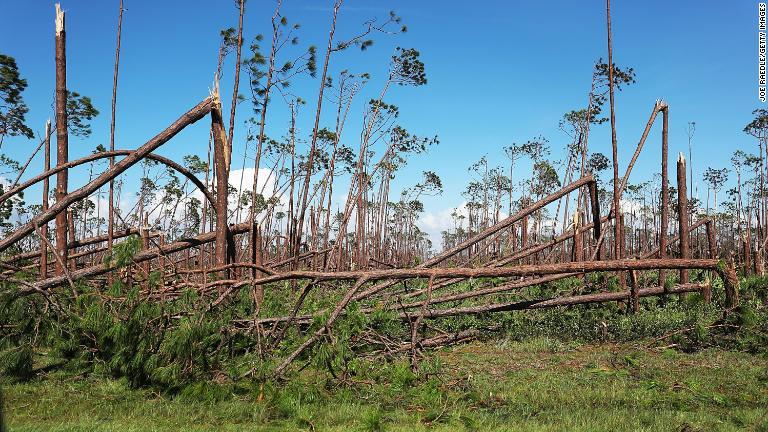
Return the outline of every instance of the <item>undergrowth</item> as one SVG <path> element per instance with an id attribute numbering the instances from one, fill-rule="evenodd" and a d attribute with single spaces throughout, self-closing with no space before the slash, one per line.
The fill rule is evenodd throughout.
<path id="1" fill-rule="evenodd" d="M 54 372 L 70 376 L 122 378 L 133 388 L 148 387 L 170 395 L 193 398 L 205 393 L 216 400 L 216 385 L 244 381 L 264 392 L 276 383 L 273 372 L 276 364 L 304 341 L 307 334 L 323 326 L 329 313 L 320 314 L 300 332 L 298 323 L 287 328 L 283 339 L 272 348 L 262 334 L 231 326 L 233 322 L 247 320 L 255 313 L 248 289 L 241 290 L 228 305 L 212 311 L 193 289 L 174 297 L 162 298 L 162 293 L 142 294 L 138 285 L 126 286 L 117 282 L 102 293 L 79 285 L 76 299 L 58 295 L 55 301 L 36 295 L 13 298 L 12 294 L 0 299 L 0 371 L 4 377 L 21 382 Z M 670 347 L 688 353 L 715 348 L 765 355 L 768 348 L 768 279 L 753 277 L 743 280 L 741 291 L 742 302 L 737 310 L 724 312 L 722 290 L 715 280 L 712 304 L 705 304 L 698 294 L 643 299 L 640 313 L 628 315 L 625 304 L 617 302 L 561 308 L 450 317 L 432 320 L 429 327 L 449 333 L 472 328 L 489 329 L 481 338 L 521 342 L 543 338 L 564 343 L 627 342 L 640 341 L 646 345 Z M 394 390 L 413 380 L 429 380 L 437 366 L 431 364 L 428 356 L 414 369 L 403 360 L 409 352 L 393 353 L 375 339 L 410 340 L 410 326 L 399 319 L 396 311 L 378 303 L 371 312 L 363 313 L 363 305 L 353 302 L 334 324 L 331 333 L 296 360 L 296 370 L 310 369 L 340 383 L 370 380 L 378 371 L 387 375 Z M 604 274 L 595 274 L 584 280 L 572 278 L 497 297 L 500 301 L 594 292 L 598 285 L 613 287 L 616 281 Z M 297 295 L 287 283 L 268 287 L 275 292 L 262 305 L 261 316 L 290 315 L 289 300 Z M 308 296 L 304 307 L 311 311 L 331 308 L 347 288 L 325 285 Z M 474 282 L 457 285 L 456 291 L 468 290 Z M 378 358 L 372 370 L 370 358 Z M 378 423 L 372 414 L 371 425 Z"/>

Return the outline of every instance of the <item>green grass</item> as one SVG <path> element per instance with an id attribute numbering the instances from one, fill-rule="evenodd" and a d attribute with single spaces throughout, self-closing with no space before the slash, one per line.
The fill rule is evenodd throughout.
<path id="1" fill-rule="evenodd" d="M 25 383 L 5 383 L 3 387 L 6 421 L 9 431 L 116 431 L 371 430 L 421 430 L 612 431 L 623 430 L 694 431 L 741 430 L 768 431 L 768 357 L 714 349 L 687 354 L 671 350 L 646 349 L 640 343 L 584 345 L 536 337 L 523 342 L 505 341 L 468 344 L 443 350 L 424 362 L 422 372 L 415 377 L 404 362 L 359 361 L 355 382 L 340 383 L 310 368 L 285 385 L 261 387 L 257 384 L 232 384 L 197 383 L 173 397 L 144 389 L 132 389 L 123 381 L 92 376 L 88 378 L 54 374 Z"/>

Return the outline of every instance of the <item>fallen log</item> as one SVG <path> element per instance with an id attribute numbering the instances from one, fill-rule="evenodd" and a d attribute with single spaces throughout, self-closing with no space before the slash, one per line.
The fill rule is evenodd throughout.
<path id="1" fill-rule="evenodd" d="M 571 232 L 545 243 L 543 243 L 532 248 L 528 248 L 501 260 L 493 265 L 504 265 L 528 255 L 556 245 L 573 236 Z M 534 285 L 540 283 L 551 282 L 578 275 L 581 273 L 564 273 L 556 275 L 531 280 L 532 284 L 522 283 L 511 283 L 488 289 L 497 292 L 502 292 L 513 289 Z M 454 278 L 435 285 L 435 289 L 440 288 L 465 280 L 464 278 Z M 691 226 L 688 230 L 690 232 L 699 227 L 709 223 L 710 218 L 703 218 Z M 651 258 L 658 255 L 659 249 L 658 247 L 638 257 L 644 259 Z M 407 294 L 402 298 L 411 298 L 422 294 L 425 290 L 419 290 Z M 668 239 L 668 246 L 670 246 L 680 239 L 679 234 Z M 593 224 L 589 224 L 578 231 L 583 232 L 590 228 Z M 612 215 L 602 217 L 601 222 L 607 221 Z"/>
<path id="2" fill-rule="evenodd" d="M 555 298 L 491 304 L 478 306 L 428 310 L 423 317 L 432 319 L 457 315 L 468 315 L 519 310 L 548 308 L 584 304 L 619 301 L 628 299 L 631 295 L 629 291 L 617 291 Z M 707 289 L 708 284 L 685 284 L 672 287 L 665 291 L 664 287 L 656 287 L 641 289 L 637 293 L 639 297 L 657 296 L 667 293 L 681 293 L 701 291 Z M 407 319 L 406 313 L 400 313 L 400 319 Z"/>
<path id="3" fill-rule="evenodd" d="M 450 249 L 432 258 L 425 261 L 416 267 L 421 269 L 431 267 L 441 262 L 501 230 L 509 227 L 520 220 L 525 221 L 527 216 L 536 211 L 544 207 L 548 204 L 585 185 L 590 188 L 590 195 L 594 195 L 593 206 L 593 226 L 595 229 L 595 238 L 599 237 L 600 229 L 600 220 L 599 205 L 596 194 L 596 182 L 593 176 L 589 174 L 559 190 L 536 202 L 517 213 L 508 217 Z M 378 284 L 363 292 L 358 294 L 354 299 L 355 300 L 366 297 L 381 291 L 394 284 L 391 281 Z"/>
<path id="4" fill-rule="evenodd" d="M 569 231 L 549 241 L 535 245 L 529 246 L 509 256 L 498 259 L 489 263 L 484 267 L 500 267 L 508 264 L 557 245 L 574 237 L 574 233 Z M 434 289 L 440 289 L 465 280 L 465 278 L 455 278 L 444 280 L 439 283 L 435 284 Z M 593 228 L 594 224 L 590 223 L 578 229 L 577 234 L 581 234 Z M 424 290 L 419 290 L 406 294 L 403 298 L 411 298 L 423 294 Z M 607 222 L 613 216 L 609 215 L 601 218 L 601 223 Z M 552 279 L 557 280 L 558 278 Z"/>
<path id="5" fill-rule="evenodd" d="M 184 114 L 171 125 L 126 157 L 95 179 L 79 189 L 64 196 L 46 211 L 39 214 L 23 225 L 0 240 L 0 252 L 5 250 L 34 231 L 38 227 L 52 220 L 60 213 L 75 202 L 84 199 L 104 185 L 124 172 L 129 168 L 144 159 L 149 154 L 165 143 L 187 126 L 196 122 L 209 113 L 211 108 L 211 98 L 208 97 Z"/>
<path id="6" fill-rule="evenodd" d="M 459 244 L 425 261 L 417 267 L 424 268 L 433 266 L 460 252 L 499 231 L 510 226 L 524 217 L 544 207 L 548 204 L 577 189 L 583 186 L 595 183 L 593 175 L 586 175 L 580 179 L 536 202 L 517 213 L 508 217 L 501 221 L 487 228 L 481 232 Z M 597 220 L 599 221 L 600 217 L 598 213 Z"/>
<path id="7" fill-rule="evenodd" d="M 215 232 L 209 232 L 193 238 L 181 239 L 175 242 L 163 245 L 158 248 L 147 249 L 136 254 L 132 260 L 135 263 L 139 263 L 177 252 L 214 241 L 216 234 Z M 112 263 L 103 263 L 99 265 L 85 268 L 72 272 L 71 276 L 74 280 L 101 275 L 110 272 L 118 267 Z M 66 278 L 58 277 L 53 277 L 36 282 L 32 285 L 38 290 L 47 290 L 61 285 L 67 282 Z M 241 234 L 248 231 L 248 223 L 240 223 L 230 227 L 230 231 L 234 234 Z M 29 292 L 22 290 L 19 295 L 31 294 L 36 291 Z"/>
<path id="8" fill-rule="evenodd" d="M 108 236 L 106 234 L 78 240 L 68 243 L 68 249 L 73 249 L 103 242 L 108 240 Z M 41 252 L 39 249 L 34 251 L 28 252 L 16 255 L 3 260 L 6 263 L 14 263 L 22 260 L 35 258 L 40 256 Z M 130 228 L 113 233 L 115 238 L 120 238 L 129 236 L 134 234 L 138 234 L 139 230 L 138 228 Z"/>
<path id="9" fill-rule="evenodd" d="M 583 273 L 601 271 L 668 269 L 677 270 L 685 268 L 718 270 L 718 261 L 713 259 L 654 259 L 642 260 L 626 259 L 623 260 L 574 262 L 553 264 L 527 265 L 514 267 L 486 268 L 428 268 L 388 269 L 360 271 L 323 272 L 302 270 L 286 272 L 275 275 L 253 280 L 254 284 L 266 284 L 280 281 L 298 279 L 315 279 L 319 281 L 338 280 L 351 280 L 365 277 L 368 281 L 391 279 L 465 277 L 463 278 L 528 276 L 567 273 Z"/>
<path id="10" fill-rule="evenodd" d="M 54 175 L 61 171 L 101 159 L 117 156 L 130 156 L 135 150 L 116 150 L 96 153 L 87 156 L 50 169 L 14 187 L 1 195 L 0 196 L 0 205 L 11 197 L 21 192 L 29 187 Z M 214 201 L 214 197 L 201 180 L 184 167 L 168 158 L 151 153 L 144 156 L 144 157 L 161 163 L 177 171 L 191 181 L 203 194 L 212 204 Z"/>

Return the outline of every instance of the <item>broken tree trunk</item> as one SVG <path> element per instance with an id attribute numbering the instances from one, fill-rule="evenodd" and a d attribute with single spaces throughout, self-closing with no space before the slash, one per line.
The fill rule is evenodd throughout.
<path id="1" fill-rule="evenodd" d="M 216 171 L 216 235 L 215 254 L 216 266 L 222 266 L 228 264 L 230 255 L 228 245 L 228 205 L 229 173 L 231 158 L 230 148 L 228 144 L 222 117 L 221 104 L 219 96 L 217 83 L 212 97 L 211 118 L 211 130 L 214 146 L 214 160 Z M 228 277 L 228 270 L 225 270 L 223 276 Z"/>
<path id="2" fill-rule="evenodd" d="M 639 280 L 638 275 L 636 270 L 632 270 L 630 273 L 630 293 L 629 298 L 630 308 L 629 308 L 632 313 L 637 313 L 639 310 L 639 303 L 640 291 Z"/>
<path id="3" fill-rule="evenodd" d="M 668 105 L 664 104 L 661 108 L 663 116 L 662 139 L 662 171 L 661 175 L 662 179 L 661 191 L 662 195 L 661 202 L 661 223 L 659 236 L 659 258 L 664 259 L 667 255 L 667 243 L 669 208 L 668 171 Z M 659 285 L 663 287 L 666 285 L 666 273 L 663 269 L 659 269 Z"/>
<path id="4" fill-rule="evenodd" d="M 528 218 L 527 216 L 523 216 L 521 222 L 521 248 L 523 249 L 527 247 L 528 245 Z"/>
<path id="5" fill-rule="evenodd" d="M 506 228 L 550 203 L 575 190 L 583 186 L 595 183 L 593 175 L 587 175 L 527 207 L 516 214 L 512 215 L 501 221 L 487 228 L 471 238 L 440 254 L 423 262 L 417 267 L 424 268 L 433 266 L 456 254 L 501 230 Z M 595 219 L 598 223 L 595 227 L 599 226 L 600 217 L 599 208 Z"/>
<path id="6" fill-rule="evenodd" d="M 144 252 L 150 249 L 149 230 L 149 214 L 141 209 L 139 217 L 140 219 L 140 229 L 141 247 Z M 144 289 L 150 289 L 149 283 L 150 275 L 151 272 L 150 259 L 142 263 L 142 270 L 144 278 Z"/>
<path id="7" fill-rule="evenodd" d="M 55 66 L 56 88 L 55 108 L 57 137 L 57 165 L 66 164 L 68 159 L 68 134 L 67 111 L 66 107 L 68 94 L 66 80 L 66 44 L 65 15 L 58 3 L 54 6 L 56 10 L 55 29 Z M 67 214 L 63 212 L 56 212 L 56 252 L 60 258 L 56 265 L 56 274 L 61 275 L 65 272 L 60 262 L 66 265 L 67 259 Z M 56 199 L 57 203 L 67 195 L 68 185 L 68 173 L 66 169 L 57 174 Z"/>
<path id="8" fill-rule="evenodd" d="M 66 215 L 67 218 L 68 236 L 67 244 L 76 240 L 74 218 L 73 214 L 71 210 L 67 210 Z M 68 265 L 72 271 L 76 270 L 76 264 L 75 260 L 69 260 L 69 262 L 63 262 Z"/>
<path id="9" fill-rule="evenodd" d="M 99 243 L 109 240 L 106 234 L 77 240 L 68 244 L 68 250 L 72 250 L 81 247 Z M 32 251 L 12 256 L 7 259 L 2 260 L 3 263 L 13 263 L 28 259 L 33 259 L 42 255 L 42 249 L 40 250 Z M 138 234 L 139 232 L 138 228 L 130 228 L 113 233 L 113 239 L 123 238 L 133 234 Z M 41 230 L 46 226 L 45 224 L 41 226 Z"/>
<path id="10" fill-rule="evenodd" d="M 211 108 L 211 98 L 208 97 L 191 109 L 171 125 L 114 166 L 83 187 L 65 196 L 50 207 L 48 211 L 42 212 L 23 225 L 0 240 L 0 253 L 34 231 L 39 226 L 51 220 L 70 205 L 75 202 L 85 198 L 109 181 L 117 177 L 129 168 L 143 159 L 150 153 L 169 140 L 185 127 L 197 121 L 209 113 Z"/>
<path id="11" fill-rule="evenodd" d="M 468 239 L 432 258 L 425 261 L 416 267 L 420 269 L 432 267 L 438 264 L 503 229 L 511 227 L 518 221 L 522 220 L 534 212 L 544 207 L 548 204 L 577 189 L 583 186 L 589 186 L 591 195 L 593 190 L 595 191 L 594 200 L 597 201 L 596 190 L 596 182 L 591 174 L 583 177 L 559 190 L 536 202 L 517 213 L 489 227 Z M 355 299 L 356 301 L 361 296 L 369 296 L 386 288 L 392 285 L 389 283 L 380 283 L 359 294 Z M 600 230 L 600 221 L 599 204 L 594 202 L 592 207 L 593 215 L 593 220 L 598 222 L 592 226 L 597 238 Z"/>
<path id="12" fill-rule="evenodd" d="M 599 199 L 598 195 L 597 184 L 596 182 L 591 182 L 588 187 L 590 199 L 590 205 L 593 217 L 593 223 L 594 231 L 593 238 L 599 241 L 601 235 L 601 223 Z M 598 242 L 597 247 L 596 259 L 599 260 L 601 259 L 601 255 L 599 251 L 600 245 Z"/>
<path id="13" fill-rule="evenodd" d="M 40 181 L 44 181 L 54 174 L 86 163 L 105 158 L 117 156 L 130 156 L 136 150 L 116 150 L 114 151 L 109 151 L 94 153 L 79 159 L 71 161 L 63 165 L 50 169 L 22 183 L 17 185 L 0 196 L 0 205 L 8 199 Z M 177 171 L 191 181 L 203 194 L 211 204 L 215 204 L 215 200 L 213 196 L 202 181 L 197 178 L 193 173 L 181 165 L 167 158 L 151 153 L 144 155 L 144 158 L 153 160 L 163 164 Z"/>
<path id="14" fill-rule="evenodd" d="M 574 262 L 578 262 L 582 261 L 584 256 L 583 245 L 583 234 L 580 230 L 581 226 L 581 213 L 578 209 L 573 215 L 574 235 L 573 233 L 572 259 Z"/>
<path id="15" fill-rule="evenodd" d="M 152 259 L 156 259 L 161 256 L 171 254 L 214 241 L 217 238 L 215 233 L 209 232 L 196 237 L 178 240 L 175 242 L 166 244 L 159 248 L 152 248 L 148 250 L 139 252 L 132 258 L 132 262 L 138 264 Z M 116 265 L 112 262 L 107 262 L 94 266 L 85 268 L 72 272 L 71 276 L 74 280 L 92 277 L 102 275 L 115 269 Z M 20 295 L 32 294 L 41 290 L 47 290 L 67 283 L 66 277 L 58 276 L 44 280 L 32 284 L 36 289 L 24 290 L 21 291 Z M 229 228 L 233 234 L 241 234 L 249 230 L 249 223 L 240 223 Z"/>
<path id="16" fill-rule="evenodd" d="M 471 268 L 467 267 L 447 268 L 416 268 L 357 271 L 324 272 L 312 271 L 291 271 L 264 277 L 252 282 L 259 284 L 265 284 L 287 280 L 298 279 L 317 279 L 317 281 L 346 280 L 365 278 L 370 281 L 392 279 L 427 278 L 433 276 L 437 278 L 445 278 L 462 277 L 466 278 L 530 276 L 569 273 L 580 273 L 604 271 L 650 270 L 661 268 L 675 270 L 683 268 L 706 269 L 716 269 L 719 261 L 710 259 L 648 259 L 642 260 L 630 259 L 606 261 L 592 261 L 551 264 L 527 265 L 512 267 L 486 268 Z"/>
<path id="17" fill-rule="evenodd" d="M 690 258 L 689 231 L 688 230 L 688 202 L 687 191 L 686 168 L 686 162 L 683 153 L 679 153 L 677 164 L 678 200 L 678 216 L 680 244 L 680 257 L 684 259 Z M 680 272 L 680 283 L 685 284 L 689 282 L 689 273 L 687 269 L 682 269 Z"/>
<path id="18" fill-rule="evenodd" d="M 726 299 L 726 306 L 729 308 L 734 308 L 738 306 L 739 300 L 739 280 L 734 266 L 732 262 L 728 262 L 720 261 L 716 269 L 723 282 Z"/>

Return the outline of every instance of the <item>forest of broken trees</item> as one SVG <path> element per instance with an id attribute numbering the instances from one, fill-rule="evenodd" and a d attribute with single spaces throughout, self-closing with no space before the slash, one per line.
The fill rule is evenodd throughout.
<path id="1" fill-rule="evenodd" d="M 705 170 L 706 204 L 695 198 L 690 152 L 668 155 L 669 105 L 661 100 L 648 100 L 650 114 L 628 165 L 619 166 L 614 106 L 618 92 L 635 82 L 635 70 L 613 64 L 609 5 L 607 61 L 597 60 L 591 77 L 586 77 L 583 107 L 566 113 L 559 126 L 567 138 L 563 160 L 551 159 L 549 139 L 538 137 L 505 147 L 506 160 L 481 159 L 468 168 L 465 206 L 453 212 L 454 227 L 443 232 L 440 246 L 419 228 L 423 196 L 443 193 L 439 170 L 427 171 L 404 191 L 391 190 L 391 182 L 410 158 L 439 144 L 437 137 L 415 136 L 399 123 L 399 108 L 386 102 L 389 93 L 427 84 L 427 71 L 416 48 L 396 48 L 376 99 L 358 100 L 371 76 L 351 73 L 352 65 L 332 77 L 347 50 L 368 48 L 375 38 L 396 38 L 407 29 L 396 13 L 366 22 L 357 34 L 340 36 L 335 32 L 344 0 L 334 1 L 327 42 L 303 49 L 297 38 L 299 27 L 283 16 L 277 0 L 267 35 L 244 41 L 246 1 L 238 0 L 237 26 L 222 31 L 210 93 L 145 143 L 132 149 L 115 148 L 115 128 L 141 126 L 116 124 L 123 4 L 120 0 L 108 144 L 79 159 L 69 159 L 69 137 L 88 137 L 99 113 L 91 99 L 67 88 L 66 16 L 57 4 L 51 28 L 55 44 L 55 113 L 37 139 L 26 119 L 25 81 L 13 58 L 0 53 L 0 147 L 34 142 L 29 158 L 20 162 L 2 155 L 0 267 L 0 350 L 4 371 L 22 376 L 34 374 L 34 357 L 54 351 L 61 361 L 128 377 L 133 383 L 168 385 L 203 376 L 275 378 L 315 362 L 335 376 L 348 374 L 355 356 L 407 356 L 416 369 L 425 350 L 475 338 L 500 329 L 493 321 L 450 320 L 457 317 L 493 317 L 495 313 L 602 303 L 619 303 L 624 314 L 643 308 L 642 298 L 699 295 L 704 303 L 716 302 L 729 312 L 739 305 L 739 274 L 763 274 L 768 228 L 765 187 L 768 151 L 768 111 L 757 110 L 743 131 L 755 138 L 757 154 L 735 151 L 730 168 Z M 155 153 L 181 131 L 196 122 L 210 123 L 209 142 L 199 144 L 200 154 L 174 159 Z M 292 116 L 281 137 L 266 135 L 272 105 L 286 104 Z M 659 174 L 641 183 L 632 182 L 632 169 L 641 153 L 652 154 Z M 611 155 L 603 155 L 589 139 L 592 128 L 611 128 Z M 346 131 L 352 104 L 365 105 L 359 136 Z M 291 80 L 314 80 L 318 94 L 301 96 L 290 92 Z M 299 137 L 295 124 L 300 114 L 313 119 L 311 133 Z M 231 100 L 223 100 L 219 79 L 232 73 Z M 243 160 L 233 160 L 233 146 L 239 140 L 247 146 Z M 70 185 L 69 173 L 87 171 L 84 184 Z M 246 111 L 247 135 L 239 138 L 234 131 Z M 136 203 L 120 203 L 121 195 L 136 190 Z M 333 124 L 321 124 L 321 114 L 333 113 Z M 694 139 L 695 123 L 688 123 L 689 139 Z M 525 159 L 532 171 L 516 170 Z M 234 70 L 225 71 L 226 59 L 233 60 Z M 241 164 L 239 179 L 229 172 Z"/>

